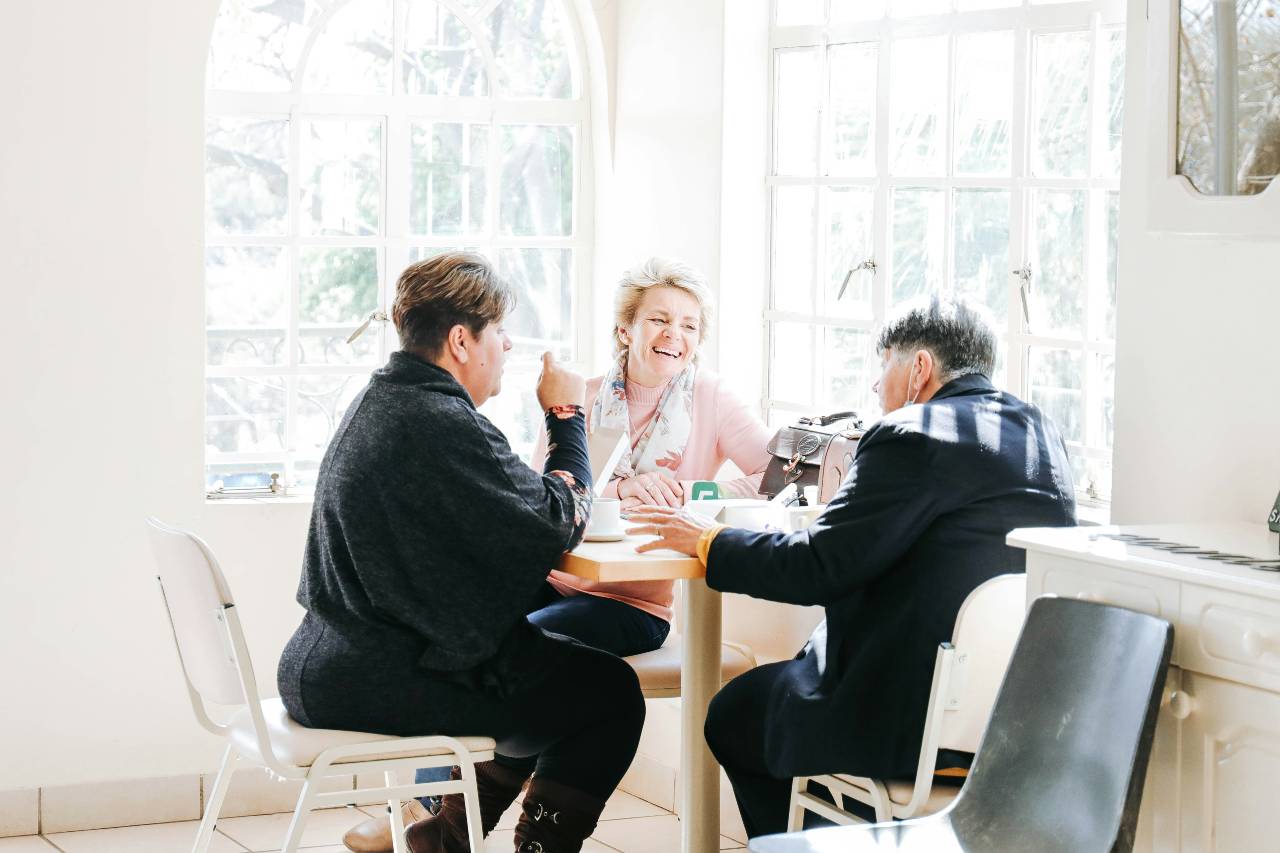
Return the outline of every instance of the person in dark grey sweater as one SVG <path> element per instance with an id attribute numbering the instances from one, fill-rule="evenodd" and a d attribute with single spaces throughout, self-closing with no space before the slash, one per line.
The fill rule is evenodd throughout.
<path id="1" fill-rule="evenodd" d="M 514 303 L 511 289 L 478 254 L 450 253 L 410 266 L 399 279 L 392 315 L 402 346 L 353 401 L 329 445 L 319 473 L 297 601 L 308 611 L 281 656 L 277 682 L 287 711 L 302 725 L 402 735 L 489 735 L 497 740 L 497 760 L 476 765 L 483 827 L 486 835 L 532 774 L 516 834 L 516 850 L 578 851 L 634 755 L 645 716 L 636 673 L 621 659 L 535 627 L 524 616 L 539 605 L 549 570 L 581 539 L 592 505 L 583 409 L 584 381 L 546 356 L 538 390 L 552 448 L 541 475 L 516 458 L 501 432 L 475 408 L 499 391 L 505 353 L 512 346 L 500 324 Z M 412 853 L 451 853 L 468 850 L 462 796 L 448 795 L 439 813 L 409 826 L 405 838 Z"/>

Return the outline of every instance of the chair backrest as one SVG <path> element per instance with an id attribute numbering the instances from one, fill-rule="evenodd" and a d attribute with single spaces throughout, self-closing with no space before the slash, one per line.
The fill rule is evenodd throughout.
<path id="1" fill-rule="evenodd" d="M 1008 574 L 989 579 L 970 593 L 960 609 L 954 630 L 952 666 L 942 707 L 944 711 L 939 747 L 972 753 L 977 751 L 1025 617 L 1026 574 Z"/>
<path id="2" fill-rule="evenodd" d="M 240 661 L 231 642 L 239 627 L 238 621 L 228 622 L 228 610 L 235 605 L 224 576 L 208 546 L 197 536 L 148 517 L 149 537 L 159 572 L 159 580 L 184 672 L 190 685 L 204 700 L 222 705 L 238 705 L 247 702 L 240 666 L 248 666 L 248 660 Z"/>
<path id="3" fill-rule="evenodd" d="M 1131 850 L 1162 689 L 1170 657 L 1173 629 L 1166 620 L 1118 607 L 1048 596 L 1036 599 L 1029 612 L 968 779 L 949 816 L 965 849 L 1050 852 Z"/>

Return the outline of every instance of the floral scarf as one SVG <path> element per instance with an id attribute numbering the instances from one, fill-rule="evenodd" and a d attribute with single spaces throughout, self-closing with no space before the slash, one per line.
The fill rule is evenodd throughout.
<path id="1" fill-rule="evenodd" d="M 589 421 L 591 432 L 601 426 L 622 431 L 627 437 L 626 450 L 610 478 L 623 478 L 664 469 L 673 477 L 680 465 L 691 431 L 694 381 L 697 368 L 692 363 L 668 382 L 660 397 L 655 414 L 637 439 L 633 440 L 626 394 L 626 351 L 624 351 L 606 374 L 593 404 Z"/>

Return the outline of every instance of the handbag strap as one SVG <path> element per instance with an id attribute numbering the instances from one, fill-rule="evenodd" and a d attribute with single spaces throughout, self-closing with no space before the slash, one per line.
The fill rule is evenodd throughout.
<path id="1" fill-rule="evenodd" d="M 851 410 L 838 412 L 826 415 L 816 416 L 798 419 L 797 423 L 808 425 L 826 426 L 837 421 L 853 418 L 857 419 L 857 412 Z"/>

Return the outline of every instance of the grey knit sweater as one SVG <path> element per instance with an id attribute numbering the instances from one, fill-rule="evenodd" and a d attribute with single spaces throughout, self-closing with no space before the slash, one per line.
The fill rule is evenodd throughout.
<path id="1" fill-rule="evenodd" d="M 564 421 L 548 415 L 551 446 L 546 475 L 535 472 L 515 456 L 502 433 L 476 410 L 467 392 L 448 372 L 407 353 L 397 351 L 352 404 L 330 443 L 320 470 L 297 600 L 324 629 L 364 648 L 409 648 L 417 653 L 417 665 L 427 670 L 459 672 L 491 658 L 522 619 L 528 604 L 562 553 L 579 542 L 590 511 L 590 475 L 582 414 Z M 281 662 L 281 690 L 300 675 L 307 655 L 321 653 L 321 647 L 290 643 Z"/>

